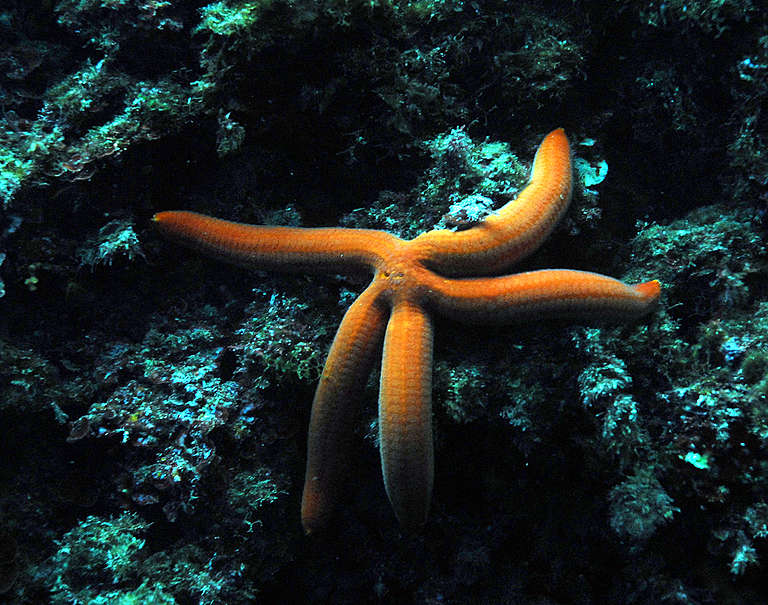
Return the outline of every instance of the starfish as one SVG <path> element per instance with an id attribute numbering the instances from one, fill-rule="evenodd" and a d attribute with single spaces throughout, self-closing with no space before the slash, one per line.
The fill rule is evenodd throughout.
<path id="1" fill-rule="evenodd" d="M 163 235 L 224 261 L 259 270 L 337 273 L 364 269 L 373 273 L 372 281 L 348 309 L 335 335 L 314 397 L 309 424 L 306 473 L 301 508 L 302 526 L 309 534 L 327 525 L 340 490 L 344 488 L 345 447 L 353 430 L 354 402 L 359 399 L 379 349 L 383 342 L 378 408 L 381 466 L 387 494 L 401 527 L 415 530 L 426 522 L 433 484 L 433 439 L 431 421 L 431 381 L 433 350 L 433 314 L 467 323 L 503 324 L 522 319 L 561 318 L 632 320 L 652 311 L 659 297 L 661 284 L 655 280 L 633 286 L 597 273 L 562 269 L 542 270 L 499 276 L 502 271 L 540 247 L 568 207 L 572 190 L 572 172 L 569 143 L 562 128 L 546 135 L 535 156 L 530 181 L 516 198 L 466 231 L 432 230 L 407 241 L 381 230 L 342 228 L 300 228 L 240 224 L 186 211 L 164 211 L 152 217 Z"/>

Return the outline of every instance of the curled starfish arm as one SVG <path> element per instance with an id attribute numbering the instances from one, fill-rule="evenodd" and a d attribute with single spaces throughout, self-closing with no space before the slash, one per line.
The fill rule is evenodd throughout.
<path id="1" fill-rule="evenodd" d="M 425 524 L 430 503 L 433 481 L 433 440 L 431 424 L 431 376 L 433 345 L 433 330 L 431 318 L 420 306 L 409 301 L 396 301 L 385 334 L 379 397 L 379 429 L 381 462 L 385 488 L 398 520 L 404 528 L 415 529 Z"/>
<path id="2" fill-rule="evenodd" d="M 434 230 L 423 234 L 413 240 L 412 244 L 423 257 L 426 264 L 434 270 L 447 275 L 487 274 L 500 271 L 536 250 L 549 235 L 570 204 L 572 189 L 572 173 L 569 143 L 563 129 L 557 129 L 546 136 L 536 154 L 529 183 L 516 198 L 475 226 L 465 231 Z"/>
<path id="3" fill-rule="evenodd" d="M 153 219 L 158 229 L 169 238 L 216 258 L 253 269 L 299 271 L 320 271 L 329 272 L 351 267 L 356 268 L 373 267 L 380 263 L 381 256 L 394 247 L 400 239 L 383 231 L 339 228 L 301 228 L 272 226 L 250 225 L 219 219 L 188 211 L 165 211 L 155 215 Z"/>
<path id="4" fill-rule="evenodd" d="M 375 283 L 366 289 L 347 311 L 337 331 L 322 373 L 312 407 L 308 435 L 307 462 L 301 510 L 302 526 L 307 534 L 324 527 L 332 513 L 338 492 L 343 485 L 345 460 L 355 415 L 356 404 L 361 395 L 384 335 L 388 309 L 379 296 L 381 288 Z"/>
<path id="5" fill-rule="evenodd" d="M 573 318 L 631 320 L 646 314 L 655 308 L 660 294 L 660 283 L 656 280 L 634 285 L 629 285 L 610 277 L 590 272 L 558 269 L 534 271 L 499 277 L 471 279 L 457 279 L 435 278 L 429 285 L 429 298 L 432 306 L 446 315 L 465 322 L 502 323 L 528 318 Z"/>

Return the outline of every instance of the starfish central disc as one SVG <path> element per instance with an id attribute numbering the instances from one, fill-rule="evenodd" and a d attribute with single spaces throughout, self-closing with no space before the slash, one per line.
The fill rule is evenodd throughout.
<path id="1" fill-rule="evenodd" d="M 405 295 L 421 295 L 425 282 L 429 280 L 427 276 L 428 272 L 421 263 L 408 258 L 401 254 L 394 258 L 387 259 L 383 267 L 374 278 L 381 281 L 388 296 L 394 299 Z"/>

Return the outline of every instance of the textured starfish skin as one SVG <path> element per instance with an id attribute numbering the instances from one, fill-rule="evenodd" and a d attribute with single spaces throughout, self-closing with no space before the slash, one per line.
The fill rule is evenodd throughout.
<path id="1" fill-rule="evenodd" d="M 294 228 L 245 225 L 184 211 L 159 212 L 153 220 L 164 235 L 216 258 L 257 270 L 339 272 L 363 269 L 373 271 L 373 281 L 347 311 L 337 331 L 314 397 L 308 436 L 307 465 L 302 503 L 302 523 L 307 534 L 328 524 L 338 492 L 345 487 L 343 470 L 357 402 L 382 342 L 383 353 L 379 393 L 379 427 L 381 462 L 386 491 L 401 526 L 414 529 L 426 522 L 433 484 L 433 443 L 431 423 L 431 381 L 433 346 L 432 313 L 470 323 L 506 323 L 525 318 L 569 317 L 587 319 L 631 320 L 652 311 L 660 295 L 658 280 L 632 286 L 596 273 L 561 269 L 536 271 L 493 277 L 468 277 L 499 273 L 540 247 L 566 210 L 571 198 L 572 174 L 569 145 L 562 128 L 547 135 L 536 154 L 530 182 L 517 198 L 466 231 L 433 230 L 407 241 L 382 231 L 339 228 Z"/>

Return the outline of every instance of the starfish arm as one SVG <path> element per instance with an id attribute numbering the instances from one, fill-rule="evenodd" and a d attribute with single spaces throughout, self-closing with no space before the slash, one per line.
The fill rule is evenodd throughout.
<path id="1" fill-rule="evenodd" d="M 333 511 L 337 495 L 343 481 L 345 460 L 357 403 L 361 396 L 385 331 L 388 309 L 380 297 L 381 287 L 374 281 L 349 308 L 337 331 L 315 394 L 308 431 L 307 462 L 301 510 L 302 523 L 305 533 L 309 534 L 325 525 Z"/>
<path id="2" fill-rule="evenodd" d="M 192 212 L 182 211 L 165 211 L 154 215 L 153 220 L 160 231 L 169 238 L 216 258 L 253 269 L 267 270 L 312 271 L 331 272 L 350 267 L 357 268 L 377 266 L 383 254 L 392 249 L 400 239 L 383 231 L 339 228 L 303 228 L 251 225 L 223 220 Z"/>
<path id="3" fill-rule="evenodd" d="M 538 149 L 533 165 L 530 182 L 520 193 L 516 199 L 508 203 L 477 225 L 465 231 L 434 230 L 418 236 L 411 243 L 430 268 L 442 274 L 451 275 L 485 274 L 497 272 L 535 251 L 549 235 L 570 204 L 572 189 L 572 173 L 569 144 L 563 129 L 557 129 L 546 136 Z"/>
<path id="4" fill-rule="evenodd" d="M 379 404 L 379 425 L 381 462 L 385 488 L 398 520 L 404 528 L 414 529 L 425 524 L 430 503 L 433 481 L 433 438 L 431 424 L 431 383 L 433 340 L 433 329 L 430 317 L 420 306 L 408 301 L 397 301 L 394 305 L 385 336 L 380 383 Z"/>
<path id="5" fill-rule="evenodd" d="M 500 324 L 520 319 L 545 317 L 629 320 L 637 318 L 651 311 L 656 306 L 660 293 L 660 283 L 655 280 L 635 285 L 629 285 L 610 277 L 590 272 L 558 269 L 534 271 L 499 277 L 471 279 L 448 279 L 435 276 L 428 285 L 428 298 L 437 312 L 464 322 L 496 323 Z"/>

